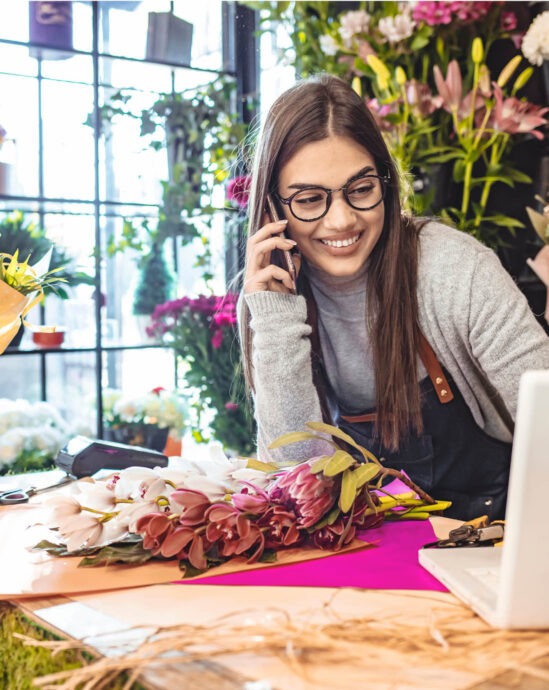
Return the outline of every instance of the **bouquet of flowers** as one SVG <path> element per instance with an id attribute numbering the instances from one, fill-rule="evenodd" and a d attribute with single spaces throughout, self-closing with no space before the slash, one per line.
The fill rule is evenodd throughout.
<path id="1" fill-rule="evenodd" d="M 140 396 L 126 396 L 121 390 L 108 389 L 103 392 L 103 400 L 104 420 L 113 440 L 132 445 L 140 445 L 162 451 L 166 444 L 168 434 L 174 439 L 180 440 L 187 425 L 187 405 L 182 396 L 159 387 Z"/>
<path id="2" fill-rule="evenodd" d="M 400 472 L 383 468 L 374 456 L 337 428 L 321 423 L 309 423 L 312 431 L 293 433 L 279 439 L 272 446 L 303 440 L 319 434 L 337 437 L 357 450 L 361 463 L 334 442 L 334 455 L 313 458 L 294 467 L 279 470 L 256 460 L 227 458 L 219 453 L 202 462 L 182 461 L 178 468 L 128 468 L 102 481 L 87 481 L 80 484 L 80 494 L 54 497 L 45 502 L 51 509 L 47 524 L 57 535 L 56 541 L 44 541 L 36 546 L 57 555 L 83 555 L 83 566 L 117 562 L 141 563 L 152 558 L 176 559 L 187 577 L 198 574 L 235 556 L 242 556 L 249 563 L 275 560 L 277 552 L 288 547 L 307 546 L 337 551 L 353 541 L 356 531 L 378 525 L 384 518 L 405 519 L 425 518 L 448 507 L 449 502 L 436 502 Z M 396 475 L 400 481 L 397 495 L 381 484 L 386 475 Z"/>
<path id="3" fill-rule="evenodd" d="M 31 267 L 28 256 L 24 261 L 19 261 L 19 254 L 17 249 L 14 254 L 0 253 L 0 355 L 4 352 L 16 334 L 22 323 L 26 325 L 25 316 L 42 299 L 45 286 L 52 286 L 64 280 L 54 275 L 59 269 L 44 272 L 36 265 Z M 54 331 L 56 327 L 33 327 L 42 331 Z"/>
<path id="4" fill-rule="evenodd" d="M 55 457 L 69 439 L 70 433 L 69 427 L 56 408 L 45 402 L 32 403 L 23 399 L 12 400 L 3 398 L 0 402 L 0 474 L 15 473 L 46 469 L 53 467 Z"/>
<path id="5" fill-rule="evenodd" d="M 208 427 L 214 436 L 228 450 L 247 455 L 253 452 L 255 445 L 255 434 L 253 417 L 246 403 L 244 382 L 237 339 L 236 294 L 228 293 L 222 296 L 199 296 L 195 298 L 184 297 L 158 305 L 152 315 L 152 321 L 147 333 L 173 348 L 182 359 L 184 364 L 183 376 L 191 391 L 192 407 L 194 419 L 191 425 L 194 438 L 199 442 L 208 441 Z"/>

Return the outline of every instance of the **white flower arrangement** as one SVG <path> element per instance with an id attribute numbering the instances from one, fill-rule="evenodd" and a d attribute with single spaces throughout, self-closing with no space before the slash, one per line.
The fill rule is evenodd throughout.
<path id="1" fill-rule="evenodd" d="M 549 60 L 549 10 L 541 13 L 535 17 L 524 36 L 521 47 L 523 54 L 529 62 L 538 66 L 542 65 L 544 60 Z"/>
<path id="2" fill-rule="evenodd" d="M 32 403 L 23 399 L 14 400 L 2 398 L 0 402 L 0 474 L 10 471 L 19 472 L 46 468 L 51 466 L 58 452 L 67 442 L 71 433 L 69 426 L 54 406 L 45 402 Z"/>
<path id="3" fill-rule="evenodd" d="M 122 391 L 114 389 L 106 389 L 103 393 L 103 404 L 106 423 L 108 427 L 116 428 L 126 424 L 141 424 L 154 425 L 162 429 L 168 428 L 172 436 L 177 438 L 182 436 L 186 426 L 187 414 L 187 405 L 184 399 L 179 395 L 161 388 L 157 388 L 152 391 L 136 397 L 124 395 Z"/>

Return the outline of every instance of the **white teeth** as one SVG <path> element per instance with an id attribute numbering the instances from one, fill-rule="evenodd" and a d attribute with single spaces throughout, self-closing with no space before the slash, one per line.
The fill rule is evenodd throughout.
<path id="1" fill-rule="evenodd" d="M 321 240 L 322 243 L 328 246 L 337 248 L 350 246 L 358 241 L 360 234 L 353 237 L 345 240 L 330 241 L 332 240 Z"/>

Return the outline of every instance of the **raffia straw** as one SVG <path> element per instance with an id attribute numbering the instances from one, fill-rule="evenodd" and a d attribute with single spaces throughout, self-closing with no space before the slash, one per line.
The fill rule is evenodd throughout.
<path id="1" fill-rule="evenodd" d="M 182 625 L 160 628 L 132 652 L 120 657 L 101 658 L 82 668 L 58 672 L 35 679 L 34 685 L 45 690 L 100 690 L 104 682 L 123 672 L 130 673 L 125 690 L 147 669 L 190 663 L 239 654 L 276 657 L 284 661 L 294 674 L 304 679 L 312 678 L 315 670 L 329 664 L 355 664 L 364 669 L 363 682 L 387 682 L 387 668 L 406 677 L 410 684 L 414 677 L 421 678 L 421 687 L 439 690 L 440 681 L 420 674 L 428 667 L 453 671 L 458 675 L 467 676 L 472 684 L 511 670 L 547 679 L 549 673 L 532 665 L 533 660 L 546 654 L 549 647 L 549 631 L 506 631 L 491 629 L 465 607 L 444 603 L 423 592 L 409 594 L 434 609 L 425 623 L 418 623 L 401 614 L 382 619 L 371 616 L 344 620 L 333 607 L 333 597 L 323 608 L 323 613 L 331 619 L 328 623 L 313 623 L 306 614 L 290 617 L 286 611 L 276 608 L 246 610 L 220 617 L 209 625 Z M 53 641 L 41 642 L 18 634 L 25 643 L 50 648 L 53 652 L 85 645 L 85 642 Z M 322 681 L 314 677 L 315 687 L 322 685 Z M 402 601 L 403 592 L 397 594 Z"/>

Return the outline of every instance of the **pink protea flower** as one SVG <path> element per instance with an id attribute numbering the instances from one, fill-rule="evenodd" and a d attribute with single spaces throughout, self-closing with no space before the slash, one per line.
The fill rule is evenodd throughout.
<path id="1" fill-rule="evenodd" d="M 335 504 L 338 494 L 338 485 L 333 479 L 324 477 L 324 475 L 311 473 L 310 466 L 318 458 L 313 458 L 307 462 L 302 463 L 281 475 L 268 492 L 271 500 L 295 512 L 298 519 L 298 526 L 306 529 L 317 523 Z"/>
<path id="2" fill-rule="evenodd" d="M 536 128 L 547 124 L 547 119 L 543 116 L 549 111 L 549 107 L 541 107 L 513 97 L 504 98 L 501 87 L 494 83 L 494 93 L 496 105 L 489 121 L 488 126 L 494 129 L 512 134 L 529 132 L 539 140 L 543 140 L 544 136 L 543 132 L 535 130 Z"/>

